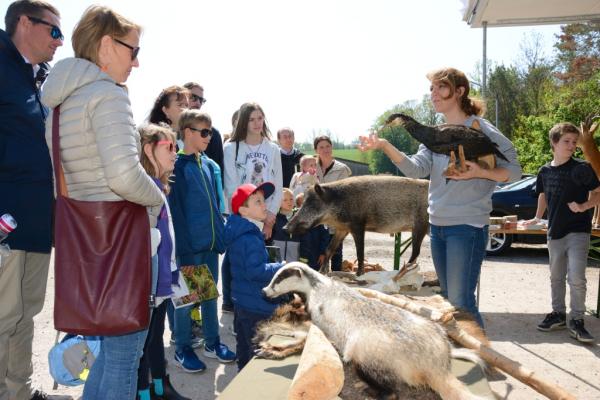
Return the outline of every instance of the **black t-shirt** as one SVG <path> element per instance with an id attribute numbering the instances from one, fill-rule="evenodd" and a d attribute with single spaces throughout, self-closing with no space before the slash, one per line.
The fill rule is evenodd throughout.
<path id="1" fill-rule="evenodd" d="M 572 158 L 560 166 L 553 166 L 549 163 L 541 167 L 537 177 L 536 192 L 545 194 L 547 204 L 548 226 L 548 237 L 555 240 L 560 239 L 572 232 L 591 232 L 591 221 L 593 213 L 593 208 L 581 213 L 573 213 L 568 206 L 569 202 L 583 203 L 588 200 L 589 192 L 597 188 L 600 184 L 596 175 L 589 164 L 583 161 Z"/>

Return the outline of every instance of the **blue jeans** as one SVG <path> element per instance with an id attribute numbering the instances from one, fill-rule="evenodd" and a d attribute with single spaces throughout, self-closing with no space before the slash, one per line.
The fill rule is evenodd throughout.
<path id="1" fill-rule="evenodd" d="M 485 252 L 485 248 L 488 236 L 488 226 L 479 228 L 468 225 L 438 226 L 432 224 L 430 236 L 431 240 L 431 250 L 434 266 L 439 279 L 443 297 L 447 298 L 452 305 L 470 312 L 478 323 L 483 327 L 483 320 L 476 305 L 475 292 Z"/>
<path id="2" fill-rule="evenodd" d="M 202 324 L 203 334 L 206 345 L 213 347 L 220 342 L 217 302 L 217 299 L 201 302 L 200 308 L 202 317 Z M 182 351 L 184 347 L 191 345 L 191 328 L 190 307 L 175 308 L 174 315 L 174 330 L 173 332 L 177 351 Z M 203 252 L 201 256 L 200 264 L 207 264 L 210 271 L 216 283 L 218 283 L 218 253 L 214 252 Z"/>
<path id="3" fill-rule="evenodd" d="M 84 387 L 82 400 L 132 400 L 136 398 L 138 377 L 137 372 L 147 333 L 147 329 L 136 332 L 117 336 L 104 336 L 99 356 L 94 363 Z"/>

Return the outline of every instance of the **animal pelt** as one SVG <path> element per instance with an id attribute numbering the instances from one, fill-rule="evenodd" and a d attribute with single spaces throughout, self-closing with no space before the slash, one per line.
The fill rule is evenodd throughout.
<path id="1" fill-rule="evenodd" d="M 295 295 L 292 301 L 282 305 L 277 308 L 270 319 L 262 322 L 257 325 L 255 334 L 253 341 L 257 348 L 255 354 L 259 357 L 271 359 L 282 359 L 293 354 L 300 353 L 304 347 L 309 328 L 311 324 L 309 316 L 305 309 L 305 305 L 300 296 Z M 288 338 L 275 342 L 269 342 L 269 339 L 274 335 L 282 336 Z"/>
<path id="2" fill-rule="evenodd" d="M 476 399 L 450 371 L 450 358 L 463 358 L 478 359 L 473 352 L 451 348 L 445 330 L 436 323 L 398 307 L 367 297 L 314 271 L 304 264 L 294 262 L 288 264 L 277 272 L 268 286 L 262 290 L 267 297 L 276 297 L 289 292 L 301 293 L 306 299 L 306 303 L 312 322 L 320 328 L 342 356 L 344 362 L 353 365 L 361 377 L 371 385 L 377 385 L 381 393 L 398 393 L 404 383 L 414 387 L 430 387 L 441 395 L 443 399 L 454 400 Z"/>

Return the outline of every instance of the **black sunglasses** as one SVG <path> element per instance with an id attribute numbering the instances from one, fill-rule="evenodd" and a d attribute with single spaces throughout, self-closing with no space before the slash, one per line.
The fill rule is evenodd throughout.
<path id="1" fill-rule="evenodd" d="M 26 17 L 34 23 L 36 23 L 43 24 L 51 27 L 52 28 L 50 32 L 50 34 L 53 39 L 57 39 L 64 40 L 64 37 L 59 27 L 43 20 L 42 19 L 30 16 Z"/>
<path id="2" fill-rule="evenodd" d="M 188 128 L 199 133 L 200 133 L 201 137 L 205 138 L 209 136 L 212 136 L 212 130 L 210 129 L 204 128 L 206 129 L 199 129 L 191 127 Z"/>
<path id="3" fill-rule="evenodd" d="M 139 50 L 140 52 L 140 47 L 134 47 L 118 39 L 114 38 L 113 39 L 113 40 L 122 45 L 128 48 L 132 51 L 131 56 L 131 61 L 135 60 L 138 56 Z"/>
<path id="4" fill-rule="evenodd" d="M 207 100 L 204 98 L 195 94 L 191 94 L 190 96 L 192 100 L 193 101 L 197 101 L 201 103 L 202 104 L 206 103 Z"/>

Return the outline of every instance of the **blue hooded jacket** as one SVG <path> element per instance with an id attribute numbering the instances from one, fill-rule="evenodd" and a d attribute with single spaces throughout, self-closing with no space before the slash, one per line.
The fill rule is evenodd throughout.
<path id="1" fill-rule="evenodd" d="M 201 253 L 212 252 L 223 253 L 225 249 L 224 234 L 224 223 L 218 207 L 213 185 L 214 179 L 211 168 L 194 154 L 187 155 L 180 153 L 175 164 L 174 172 L 170 183 L 171 189 L 168 199 L 171 210 L 175 232 L 176 254 L 181 266 L 201 264 Z"/>
<path id="2" fill-rule="evenodd" d="M 6 32 L 0 29 L 0 214 L 11 213 L 17 222 L 17 228 L 5 239 L 12 249 L 44 253 L 50 253 L 52 234 L 53 181 L 51 161 L 45 138 L 45 128 L 44 121 L 48 112 L 41 102 L 38 86 L 47 71 L 47 65 L 40 64 L 41 69 L 34 79 L 32 66 L 26 63 Z"/>
<path id="3" fill-rule="evenodd" d="M 232 298 L 235 306 L 251 312 L 267 316 L 272 314 L 278 304 L 265 299 L 262 294 L 262 288 L 268 285 L 277 271 L 282 267 L 282 263 L 269 263 L 268 254 L 265 246 L 263 234 L 255 224 L 237 214 L 231 214 L 227 220 L 225 227 L 225 238 L 228 245 L 227 250 L 231 265 L 232 285 Z"/>

